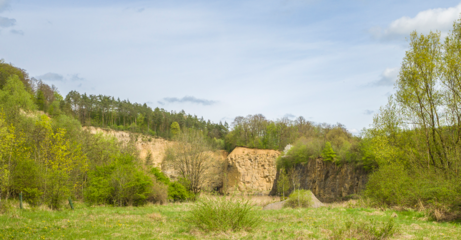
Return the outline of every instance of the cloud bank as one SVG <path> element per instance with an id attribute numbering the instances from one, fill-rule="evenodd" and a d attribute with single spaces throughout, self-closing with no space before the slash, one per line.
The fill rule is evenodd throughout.
<path id="1" fill-rule="evenodd" d="M 191 103 L 200 104 L 206 106 L 212 105 L 217 103 L 217 101 L 203 99 L 199 99 L 192 96 L 186 96 L 180 99 L 178 98 L 163 98 L 162 101 L 158 101 L 158 103 L 163 105 L 166 103 Z"/>
<path id="2" fill-rule="evenodd" d="M 16 20 L 14 19 L 7 18 L 3 17 L 0 17 L 0 27 L 6 28 L 9 27 L 14 26 L 16 24 Z"/>
<path id="3" fill-rule="evenodd" d="M 382 74 L 380 80 L 377 81 L 372 84 L 374 86 L 393 86 L 398 76 L 400 68 L 386 68 Z"/>
<path id="4" fill-rule="evenodd" d="M 64 79 L 65 78 L 61 75 L 56 73 L 49 72 L 47 73 L 36 77 L 36 78 L 47 81 L 63 81 Z"/>
<path id="5" fill-rule="evenodd" d="M 374 113 L 374 111 L 372 110 L 365 110 L 364 113 L 366 115 L 370 115 Z"/>
<path id="6" fill-rule="evenodd" d="M 459 18 L 461 11 L 461 4 L 454 7 L 430 9 L 425 11 L 419 12 L 415 17 L 411 18 L 406 16 L 393 21 L 387 28 L 383 29 L 380 27 L 371 28 L 369 31 L 374 38 L 385 40 L 401 40 L 408 36 L 412 32 L 416 30 L 417 32 L 426 34 L 430 31 L 434 31 L 438 30 L 445 34 L 452 28 L 453 22 Z"/>

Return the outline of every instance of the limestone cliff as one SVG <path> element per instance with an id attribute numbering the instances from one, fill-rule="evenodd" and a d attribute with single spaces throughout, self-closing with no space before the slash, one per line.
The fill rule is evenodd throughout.
<path id="1" fill-rule="evenodd" d="M 151 161 L 154 167 L 161 167 L 163 159 L 165 155 L 165 150 L 173 143 L 164 139 L 147 136 L 140 134 L 133 134 L 123 131 L 107 130 L 99 128 L 91 127 L 85 127 L 83 128 L 93 134 L 99 133 L 117 138 L 120 141 L 126 142 L 130 141 L 130 137 L 135 137 L 136 139 L 135 143 L 136 147 L 139 152 L 139 158 L 145 160 L 148 155 L 150 155 Z"/>
<path id="2" fill-rule="evenodd" d="M 114 137 L 120 141 L 127 142 L 132 138 L 134 138 L 136 147 L 139 153 L 139 158 L 145 161 L 148 156 L 150 156 L 150 161 L 154 167 L 161 168 L 164 173 L 173 181 L 177 180 L 178 174 L 173 169 L 162 163 L 164 158 L 166 149 L 174 144 L 174 142 L 159 138 L 155 138 L 141 134 L 133 134 L 128 132 L 122 131 L 109 130 L 93 127 L 85 127 L 83 128 L 93 134 L 97 134 L 98 133 Z M 213 190 L 221 188 L 223 184 L 223 172 L 225 168 L 227 155 L 227 151 L 218 151 L 209 153 L 213 155 L 213 161 L 207 164 L 209 167 L 204 175 L 204 181 L 203 188 L 206 190 Z"/>
<path id="3" fill-rule="evenodd" d="M 311 190 L 318 199 L 323 202 L 331 202 L 345 199 L 346 196 L 360 193 L 364 189 L 368 179 L 368 173 L 360 167 L 357 167 L 350 163 L 346 163 L 339 166 L 333 163 L 325 162 L 320 158 L 315 160 L 311 160 L 306 163 L 297 165 L 296 170 L 300 173 L 300 177 L 297 179 L 301 189 Z M 270 195 L 277 195 L 277 181 L 274 182 Z"/>
<path id="4" fill-rule="evenodd" d="M 273 150 L 252 149 L 241 147 L 237 147 L 228 156 L 223 175 L 224 182 L 223 183 L 224 191 L 229 192 L 237 191 L 258 194 L 268 194 L 273 186 L 273 183 L 276 177 L 276 167 L 275 162 L 280 153 L 279 151 Z"/>

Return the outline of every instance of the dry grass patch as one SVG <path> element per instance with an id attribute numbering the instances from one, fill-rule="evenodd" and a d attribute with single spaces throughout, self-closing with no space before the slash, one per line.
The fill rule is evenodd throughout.
<path id="1" fill-rule="evenodd" d="M 166 221 L 166 218 L 159 213 L 152 213 L 147 215 L 148 217 L 149 218 L 153 220 L 153 221 L 164 222 Z"/>

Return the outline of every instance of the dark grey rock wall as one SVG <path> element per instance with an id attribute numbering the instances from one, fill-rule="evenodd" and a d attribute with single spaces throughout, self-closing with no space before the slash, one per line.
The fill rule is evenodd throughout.
<path id="1" fill-rule="evenodd" d="M 315 160 L 311 160 L 306 163 L 297 165 L 296 169 L 300 174 L 299 181 L 301 189 L 311 190 L 320 201 L 328 203 L 331 202 L 345 200 L 351 195 L 358 194 L 364 189 L 368 180 L 368 172 L 359 167 L 358 167 L 353 164 L 347 163 L 337 166 L 335 163 L 325 162 L 320 158 Z M 276 179 L 274 182 L 270 195 L 277 195 L 277 181 L 279 177 L 279 172 L 277 172 Z"/>

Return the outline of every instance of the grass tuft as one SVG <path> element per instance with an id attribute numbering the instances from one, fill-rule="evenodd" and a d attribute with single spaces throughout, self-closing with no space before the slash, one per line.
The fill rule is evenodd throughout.
<path id="1" fill-rule="evenodd" d="M 215 198 L 206 197 L 199 200 L 192 208 L 188 220 L 194 225 L 202 230 L 209 232 L 210 231 L 228 231 L 251 230 L 258 226 L 262 222 L 258 216 L 258 212 L 249 200 L 242 199 L 231 197 L 213 197 Z"/>
<path id="2" fill-rule="evenodd" d="M 357 221 L 351 220 L 345 221 L 344 226 L 338 229 L 334 229 L 331 239 L 339 240 L 342 239 L 359 239 L 376 240 L 387 239 L 393 236 L 396 232 L 396 228 L 394 222 L 394 218 L 391 217 L 387 222 L 380 222 L 373 219 L 368 222 Z"/>

